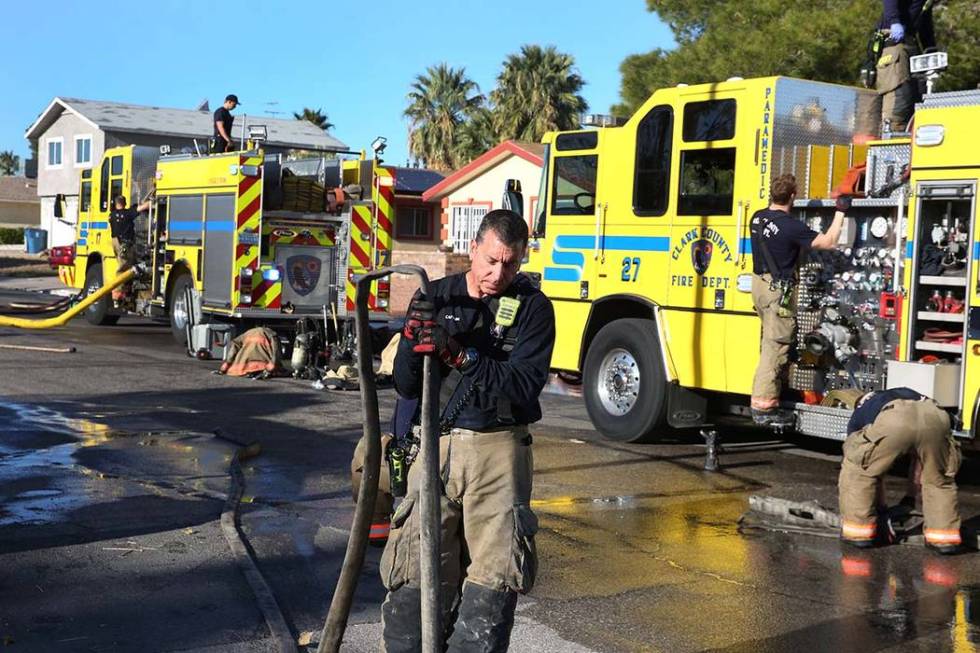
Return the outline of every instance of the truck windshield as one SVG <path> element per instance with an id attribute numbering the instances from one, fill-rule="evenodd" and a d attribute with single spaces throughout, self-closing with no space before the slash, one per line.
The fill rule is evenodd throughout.
<path id="1" fill-rule="evenodd" d="M 540 237 L 545 235 L 546 225 L 547 201 L 548 175 L 550 166 L 549 161 L 550 145 L 545 144 L 542 157 L 544 162 L 542 169 L 534 218 L 533 237 Z"/>

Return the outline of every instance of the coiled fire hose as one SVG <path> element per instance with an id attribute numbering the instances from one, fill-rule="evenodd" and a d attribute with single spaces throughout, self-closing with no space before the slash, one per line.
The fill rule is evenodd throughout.
<path id="1" fill-rule="evenodd" d="M 399 265 L 368 272 L 357 281 L 356 314 L 357 358 L 366 444 L 366 454 L 353 522 L 344 560 L 317 651 L 321 653 L 339 653 L 367 546 L 371 519 L 378 488 L 382 451 L 377 391 L 374 373 L 369 322 L 368 299 L 371 283 L 392 274 L 412 275 L 418 277 L 423 296 L 430 297 L 430 285 L 425 269 L 414 265 Z M 442 649 L 441 638 L 439 584 L 440 537 L 439 441 L 438 424 L 438 369 L 431 356 L 425 356 L 423 365 L 422 420 L 422 441 L 417 463 L 421 471 L 419 505 L 421 524 L 421 629 L 423 653 L 439 653 Z"/>

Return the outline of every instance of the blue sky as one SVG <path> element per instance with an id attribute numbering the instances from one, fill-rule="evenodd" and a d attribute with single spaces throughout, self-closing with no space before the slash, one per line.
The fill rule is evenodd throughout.
<path id="1" fill-rule="evenodd" d="M 592 112 L 603 113 L 619 99 L 619 64 L 626 55 L 672 45 L 671 32 L 638 0 L 375 0 L 368 2 L 242 0 L 235 2 L 157 0 L 153 3 L 38 1 L 4 4 L 0 33 L 6 57 L 0 68 L 0 150 L 11 149 L 23 157 L 29 152 L 23 133 L 55 95 L 165 106 L 193 108 L 206 97 L 214 109 L 227 92 L 237 93 L 243 104 L 235 115 L 295 111 L 305 106 L 324 109 L 335 126 L 332 133 L 354 149 L 366 148 L 378 134 L 389 138 L 386 160 L 402 165 L 407 158 L 407 124 L 402 117 L 407 90 L 414 76 L 439 61 L 463 67 L 484 93 L 490 92 L 504 57 L 527 43 L 552 44 L 573 56 L 587 85 L 583 92 Z"/>

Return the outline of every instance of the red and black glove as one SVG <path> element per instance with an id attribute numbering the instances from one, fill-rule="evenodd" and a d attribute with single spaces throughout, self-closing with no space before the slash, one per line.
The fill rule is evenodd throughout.
<path id="1" fill-rule="evenodd" d="M 852 196 L 845 194 L 840 194 L 836 200 L 835 205 L 835 209 L 840 212 L 845 213 L 851 208 L 852 204 Z"/>
<path id="2" fill-rule="evenodd" d="M 431 324 L 420 327 L 416 332 L 415 344 L 413 348 L 413 352 L 435 356 L 447 365 L 457 368 L 461 367 L 466 361 L 466 355 L 465 351 L 456 340 L 449 335 L 445 328 L 437 324 Z"/>
<path id="3" fill-rule="evenodd" d="M 417 341 L 417 332 L 424 326 L 435 326 L 434 318 L 435 312 L 433 303 L 421 298 L 414 298 L 410 304 L 407 312 L 406 319 L 403 331 L 403 335 L 406 339 L 414 342 Z"/>

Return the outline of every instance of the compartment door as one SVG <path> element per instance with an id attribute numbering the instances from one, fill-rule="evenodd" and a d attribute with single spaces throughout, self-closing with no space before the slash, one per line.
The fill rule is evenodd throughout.
<path id="1" fill-rule="evenodd" d="M 205 201 L 203 276 L 203 302 L 208 305 L 223 307 L 231 307 L 233 269 L 235 258 L 234 246 L 235 220 L 235 193 L 206 195 Z"/>

